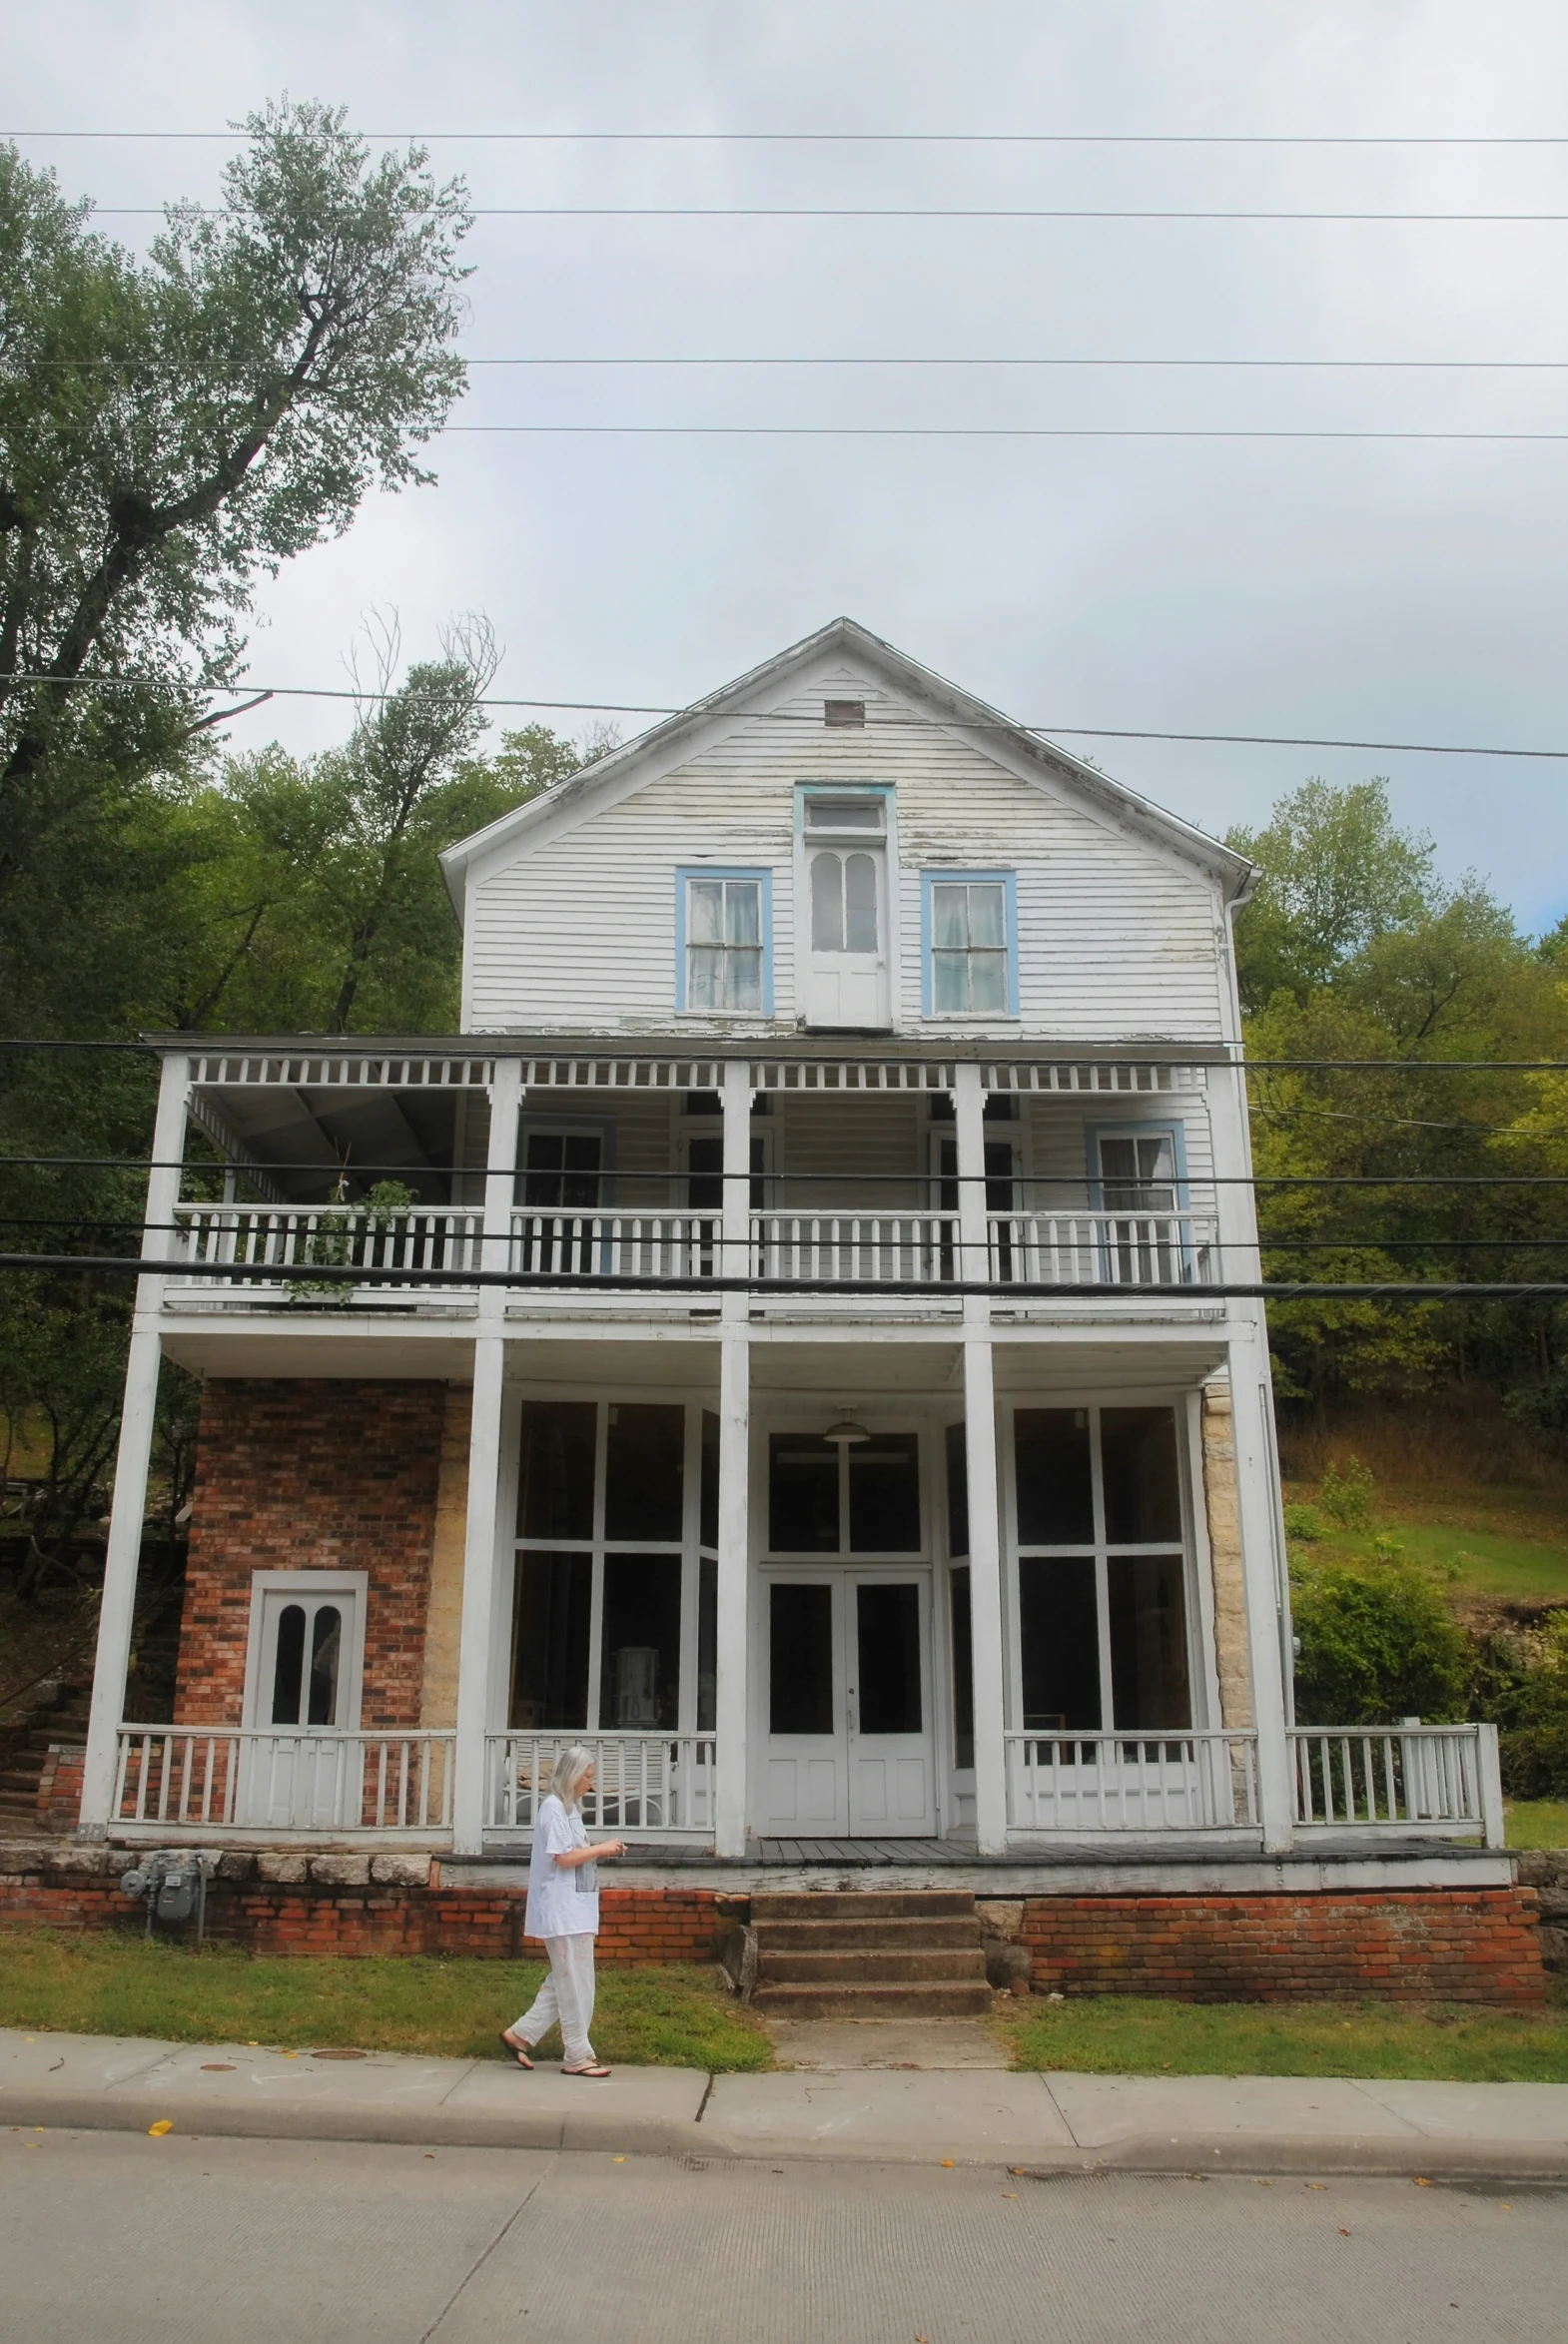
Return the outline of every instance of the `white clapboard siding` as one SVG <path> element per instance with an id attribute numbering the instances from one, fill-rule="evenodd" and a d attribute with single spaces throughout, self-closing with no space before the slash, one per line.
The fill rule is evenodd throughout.
<path id="1" fill-rule="evenodd" d="M 1107 1098 L 1103 1101 L 1026 1099 L 1024 1103 L 1024 1160 L 1027 1177 L 1037 1182 L 1030 1200 L 1041 1211 L 1081 1209 L 1091 1204 L 1091 1132 L 1113 1132 L 1119 1127 L 1176 1126 L 1180 1129 L 1189 1188 L 1200 1193 L 1212 1174 L 1212 1150 L 1206 1091 L 1186 1087 L 1138 1099 Z"/>
<path id="2" fill-rule="evenodd" d="M 826 688 L 868 701 L 867 729 L 822 728 L 823 678 L 784 708 L 802 723 L 738 719 L 722 743 L 536 846 L 524 832 L 510 861 L 473 882 L 469 902 L 467 1028 L 599 1029 L 626 1034 L 667 1029 L 675 1008 L 675 868 L 704 861 L 773 871 L 776 1022 L 787 1029 L 794 1021 L 794 785 L 801 780 L 896 784 L 903 1024 L 911 1032 L 921 1023 L 920 869 L 1011 868 L 1018 874 L 1022 1027 L 1000 1021 L 994 1031 L 1093 1040 L 1216 1037 L 1221 1030 L 1214 885 L 1194 866 L 1034 783 L 928 723 L 877 727 L 877 716 L 924 715 L 846 667 Z"/>

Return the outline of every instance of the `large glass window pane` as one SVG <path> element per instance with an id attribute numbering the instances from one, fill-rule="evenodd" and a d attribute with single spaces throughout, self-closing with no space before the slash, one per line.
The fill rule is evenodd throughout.
<path id="1" fill-rule="evenodd" d="M 1168 1408 L 1106 1408 L 1101 1415 L 1102 1455 L 1108 1540 L 1113 1544 L 1178 1540 L 1182 1534 L 1174 1411 Z"/>
<path id="2" fill-rule="evenodd" d="M 846 932 L 847 949 L 851 952 L 872 953 L 878 949 L 877 889 L 877 867 L 873 857 L 865 852 L 848 855 L 845 868 Z"/>
<path id="3" fill-rule="evenodd" d="M 723 1004 L 724 1009 L 737 1012 L 760 1011 L 762 1004 L 762 956 L 760 950 L 736 949 L 727 954 L 727 997 Z"/>
<path id="4" fill-rule="evenodd" d="M 753 881 L 733 881 L 725 883 L 725 941 L 732 946 L 756 946 L 761 939 L 760 883 Z"/>
<path id="5" fill-rule="evenodd" d="M 695 1012 L 720 1010 L 723 1006 L 724 977 L 723 972 L 726 955 L 716 948 L 692 947 L 688 953 L 687 1008 Z"/>
<path id="6" fill-rule="evenodd" d="M 1110 1623 L 1115 1726 L 1145 1729 L 1186 1728 L 1190 1723 L 1182 1559 L 1179 1554 L 1112 1557 L 1109 1566 Z"/>
<path id="7" fill-rule="evenodd" d="M 1007 954 L 1000 952 L 976 952 L 969 955 L 969 1008 L 972 1014 L 1006 1014 L 1009 1008 L 1007 985 Z"/>
<path id="8" fill-rule="evenodd" d="M 966 1427 L 961 1422 L 945 1427 L 947 1507 L 949 1554 L 956 1557 L 969 1555 L 969 1545 Z"/>
<path id="9" fill-rule="evenodd" d="M 716 1549 L 718 1543 L 720 1419 L 715 1411 L 703 1410 L 701 1427 L 701 1479 L 699 1541 L 705 1548 Z"/>
<path id="10" fill-rule="evenodd" d="M 862 1583 L 857 1587 L 858 1729 L 862 1735 L 920 1734 L 923 1730 L 919 1588 L 907 1583 Z"/>
<path id="11" fill-rule="evenodd" d="M 836 1553 L 840 1551 L 838 1456 L 837 1446 L 809 1435 L 786 1433 L 770 1435 L 769 1516 L 769 1549 L 776 1553 Z"/>
<path id="12" fill-rule="evenodd" d="M 937 1015 L 964 1015 L 968 1009 L 968 956 L 960 953 L 933 952 L 933 1012 Z"/>
<path id="13" fill-rule="evenodd" d="M 973 951 L 1005 950 L 1007 941 L 1005 918 L 1005 890 L 1001 884 L 983 883 L 968 886 L 968 942 Z"/>
<path id="14" fill-rule="evenodd" d="M 974 1766 L 974 1703 L 971 1595 L 968 1567 L 950 1573 L 950 1607 L 953 1681 L 954 1766 L 967 1769 Z"/>
<path id="15" fill-rule="evenodd" d="M 1158 1211 L 1176 1208 L 1176 1172 L 1174 1136 L 1167 1134 L 1121 1137 L 1102 1135 L 1099 1146 L 1105 1207 L 1109 1210 Z"/>
<path id="16" fill-rule="evenodd" d="M 518 1507 L 519 1535 L 540 1538 L 588 1538 L 592 1535 L 596 1410 L 594 1402 L 529 1402 L 523 1406 Z"/>
<path id="17" fill-rule="evenodd" d="M 844 934 L 841 861 L 836 854 L 824 851 L 814 854 L 811 863 L 811 890 L 812 946 L 814 951 L 843 951 Z"/>
<path id="18" fill-rule="evenodd" d="M 1102 1715 L 1095 1568 L 1092 1557 L 1020 1559 L 1020 1633 L 1024 1729 L 1098 1732 L 1103 1724 Z"/>
<path id="19" fill-rule="evenodd" d="M 688 940 L 694 946 L 723 944 L 724 940 L 724 887 L 721 881 L 692 880 L 688 884 Z"/>
<path id="20" fill-rule="evenodd" d="M 1091 1451 L 1088 1410 L 1078 1409 L 1019 1409 L 1015 1418 L 1016 1487 L 1019 1541 L 1022 1546 L 1088 1544 L 1094 1539 Z"/>
<path id="21" fill-rule="evenodd" d="M 517 1555 L 510 1726 L 520 1730 L 555 1731 L 586 1726 L 592 1565 L 588 1553 L 525 1551 Z"/>
<path id="22" fill-rule="evenodd" d="M 829 1735 L 835 1732 L 832 1642 L 832 1588 L 826 1583 L 803 1584 L 774 1581 L 770 1588 L 770 1692 L 769 1731 L 775 1735 Z"/>
<path id="23" fill-rule="evenodd" d="M 598 1134 L 565 1134 L 532 1132 L 526 1135 L 524 1163 L 524 1204 L 535 1209 L 594 1209 L 599 1200 L 602 1140 Z"/>
<path id="24" fill-rule="evenodd" d="M 716 1655 L 717 1563 L 715 1556 L 704 1555 L 699 1560 L 698 1602 L 696 1730 L 702 1733 L 712 1733 L 716 1727 Z"/>
<path id="25" fill-rule="evenodd" d="M 604 1561 L 600 1727 L 630 1731 L 674 1728 L 678 1722 L 681 1570 L 680 1556 L 608 1554 Z"/>
<path id="26" fill-rule="evenodd" d="M 914 1553 L 922 1551 L 918 1436 L 914 1433 L 876 1435 L 869 1443 L 849 1448 L 849 1479 L 850 1551 L 854 1553 Z"/>
<path id="27" fill-rule="evenodd" d="M 611 1404 L 608 1410 L 605 1506 L 605 1537 L 618 1540 L 680 1541 L 683 1529 L 683 1483 L 685 1410 L 681 1405 Z"/>
<path id="28" fill-rule="evenodd" d="M 329 1726 L 337 1723 L 337 1705 L 342 1636 L 342 1614 L 336 1606 L 323 1605 L 317 1611 L 313 1622 L 309 1687 L 308 1723 L 313 1726 Z"/>
<path id="29" fill-rule="evenodd" d="M 937 884 L 931 890 L 933 948 L 938 951 L 966 952 L 970 944 L 968 890 L 962 884 Z"/>
<path id="30" fill-rule="evenodd" d="M 306 1614 L 303 1606 L 297 1603 L 284 1606 L 278 1615 L 271 1724 L 293 1727 L 301 1722 L 302 1685 L 304 1666 Z"/>

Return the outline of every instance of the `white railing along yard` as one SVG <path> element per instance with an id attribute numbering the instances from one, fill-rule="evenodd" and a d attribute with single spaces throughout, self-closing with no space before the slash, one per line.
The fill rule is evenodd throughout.
<path id="1" fill-rule="evenodd" d="M 1448 1832 L 1468 1827 L 1480 1830 L 1488 1846 L 1503 1845 L 1502 1799 L 1495 1725 L 1422 1725 L 1417 1719 L 1396 1727 L 1294 1728 L 1288 1736 L 1294 1826 L 1299 1830 Z"/>
<path id="2" fill-rule="evenodd" d="M 531 1833 L 539 1802 L 548 1794 L 552 1770 L 561 1751 L 574 1744 L 586 1746 L 595 1759 L 596 1787 L 582 1796 L 581 1809 L 586 1829 L 628 1839 L 712 1839 L 716 1749 L 712 1735 L 667 1733 L 597 1733 L 573 1730 L 551 1733 L 516 1731 L 486 1736 L 485 1828 L 495 1834 L 521 1838 Z"/>
<path id="3" fill-rule="evenodd" d="M 1007 1732 L 1007 1820 L 1010 1831 L 1022 1833 L 1178 1831 L 1256 1829 L 1259 1820 L 1255 1732 L 1175 1730 L 1116 1733 Z"/>
<path id="4" fill-rule="evenodd" d="M 188 1830 L 331 1834 L 376 1833 L 444 1834 L 452 1823 L 452 1731 L 242 1728 L 123 1724 L 119 1730 L 113 1826 L 172 1826 Z"/>

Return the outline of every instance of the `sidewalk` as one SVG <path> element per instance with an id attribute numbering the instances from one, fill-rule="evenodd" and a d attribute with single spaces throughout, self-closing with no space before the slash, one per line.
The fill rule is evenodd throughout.
<path id="1" fill-rule="evenodd" d="M 528 2074 L 495 2060 L 448 2060 L 375 2052 L 282 2052 L 254 2045 L 202 2045 L 0 2029 L 0 2126 L 141 2131 L 166 2120 L 182 2134 L 737 2157 L 1015 2165 L 1035 2171 L 1228 2171 L 1568 2179 L 1568 2085 L 997 2073 L 980 2070 L 707 2074 L 692 2069 L 619 2067 L 607 2082 L 565 2077 L 548 2064 Z"/>

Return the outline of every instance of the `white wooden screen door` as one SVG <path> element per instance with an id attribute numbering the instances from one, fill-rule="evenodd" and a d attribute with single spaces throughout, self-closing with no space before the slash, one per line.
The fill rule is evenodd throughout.
<path id="1" fill-rule="evenodd" d="M 254 1592 L 251 1649 L 240 1776 L 240 1820 L 252 1827 L 322 1830 L 356 1825 L 360 1819 L 361 1773 L 359 1745 L 349 1738 L 359 1724 L 364 1631 L 364 1582 L 317 1572 L 260 1576 Z"/>
<path id="2" fill-rule="evenodd" d="M 767 1837 L 930 1837 L 936 1832 L 934 1748 L 931 1712 L 929 1575 L 883 1572 L 768 1575 L 765 1616 L 768 1647 L 762 1685 L 767 1712 L 758 1830 Z"/>
<path id="3" fill-rule="evenodd" d="M 809 948 L 806 990 L 806 1022 L 814 1026 L 881 1030 L 890 1025 L 889 928 L 885 803 L 879 795 L 842 798 L 808 798 L 806 805 L 806 872 Z"/>

